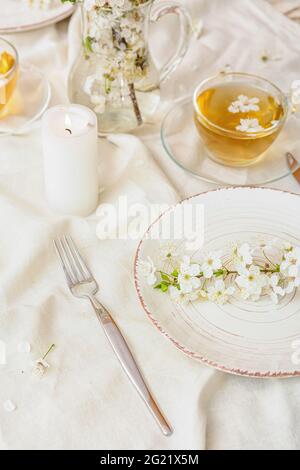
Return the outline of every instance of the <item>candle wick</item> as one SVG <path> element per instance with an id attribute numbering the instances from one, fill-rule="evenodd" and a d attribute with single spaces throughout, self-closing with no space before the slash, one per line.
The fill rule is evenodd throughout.
<path id="1" fill-rule="evenodd" d="M 72 135 L 72 131 L 68 128 L 66 128 L 65 131 L 69 132 L 70 135 Z"/>

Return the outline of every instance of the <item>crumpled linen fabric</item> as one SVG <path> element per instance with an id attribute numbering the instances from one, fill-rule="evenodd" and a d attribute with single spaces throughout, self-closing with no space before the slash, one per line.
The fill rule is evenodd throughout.
<path id="1" fill-rule="evenodd" d="M 2 225 L 0 244 L 0 340 L 6 344 L 6 364 L 0 366 L 0 449 L 11 449 L 297 449 L 300 444 L 300 432 L 297 418 L 300 412 L 299 379 L 281 380 L 257 380 L 231 376 L 211 369 L 186 357 L 156 330 L 146 317 L 136 295 L 133 279 L 133 262 L 138 240 L 99 240 L 96 236 L 98 217 L 96 213 L 85 219 L 58 215 L 50 211 L 45 200 L 43 182 L 41 132 L 38 124 L 27 135 L 2 137 L 0 143 L 0 214 Z M 126 195 L 131 203 L 142 202 L 147 208 L 152 204 L 173 204 L 185 197 L 215 188 L 184 173 L 172 163 L 164 152 L 159 137 L 160 118 L 170 104 L 181 95 L 188 95 L 201 80 L 217 72 L 229 63 L 234 70 L 256 73 L 271 79 L 286 91 L 292 80 L 299 78 L 300 42 L 300 28 L 263 0 L 182 0 L 195 20 L 203 19 L 204 27 L 200 40 L 192 39 L 189 52 L 172 79 L 162 86 L 163 104 L 153 125 L 129 135 L 112 136 L 107 140 L 99 139 L 99 177 L 100 203 L 118 204 L 118 197 Z M 100 285 L 99 297 L 110 311 L 122 330 L 158 402 L 174 428 L 174 433 L 170 438 L 163 437 L 122 370 L 107 341 L 89 304 L 70 295 L 53 248 L 52 238 L 63 233 L 70 233 L 76 241 Z M 29 61 L 44 71 L 52 86 L 52 105 L 67 102 L 66 81 L 75 42 L 76 21 L 73 17 L 69 33 L 67 21 L 40 30 L 8 36 L 18 48 L 22 61 Z M 152 28 L 151 41 L 159 64 L 163 63 L 176 35 L 176 21 L 168 17 Z M 47 359 L 51 366 L 41 381 L 31 375 L 32 361 L 41 357 L 53 342 L 56 346 Z M 299 192 L 297 183 L 290 177 L 276 184 L 279 188 Z M 18 344 L 23 341 L 31 342 L 31 353 L 18 353 Z M 260 59 L 263 51 L 282 59 L 265 63 Z M 9 413 L 2 407 L 7 399 L 16 404 L 16 410 Z"/>

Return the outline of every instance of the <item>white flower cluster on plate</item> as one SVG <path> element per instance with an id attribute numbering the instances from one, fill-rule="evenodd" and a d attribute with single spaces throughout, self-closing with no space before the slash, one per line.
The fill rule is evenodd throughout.
<path id="1" fill-rule="evenodd" d="M 229 253 L 224 253 L 217 251 L 202 255 L 199 261 L 193 260 L 188 256 L 180 254 L 176 244 L 169 242 L 162 246 L 160 260 L 164 268 L 158 269 L 151 258 L 139 262 L 139 273 L 147 279 L 148 284 L 156 289 L 169 294 L 173 301 L 181 303 L 188 303 L 198 301 L 210 301 L 220 305 L 225 304 L 233 296 L 240 299 L 256 302 L 267 296 L 276 304 L 286 295 L 291 293 L 300 286 L 300 249 L 288 243 L 273 239 L 270 243 L 252 247 L 247 243 L 234 245 Z"/>

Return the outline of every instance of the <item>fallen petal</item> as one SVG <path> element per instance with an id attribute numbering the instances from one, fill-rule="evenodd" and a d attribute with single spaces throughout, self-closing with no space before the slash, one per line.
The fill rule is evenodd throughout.
<path id="1" fill-rule="evenodd" d="M 29 342 L 20 342 L 18 345 L 18 352 L 25 353 L 29 353 L 31 350 L 31 346 Z"/>
<path id="2" fill-rule="evenodd" d="M 6 412 L 12 412 L 16 409 L 16 405 L 10 400 L 6 400 L 3 404 L 3 407 Z"/>

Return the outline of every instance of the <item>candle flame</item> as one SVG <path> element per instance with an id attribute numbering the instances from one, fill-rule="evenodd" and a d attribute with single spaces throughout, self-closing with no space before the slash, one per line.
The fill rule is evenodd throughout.
<path id="1" fill-rule="evenodd" d="M 69 133 L 71 136 L 72 134 L 71 125 L 71 123 L 72 125 L 71 120 L 68 114 L 66 114 L 65 117 L 65 131 Z"/>
<path id="2" fill-rule="evenodd" d="M 66 114 L 65 117 L 65 128 L 69 128 L 68 129 L 70 128 L 72 123 L 70 118 L 68 114 Z"/>

